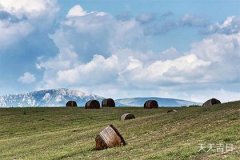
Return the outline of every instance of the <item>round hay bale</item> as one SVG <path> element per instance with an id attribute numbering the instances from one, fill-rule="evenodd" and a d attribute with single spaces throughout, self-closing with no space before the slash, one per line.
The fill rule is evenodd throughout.
<path id="1" fill-rule="evenodd" d="M 126 120 L 135 119 L 135 116 L 133 114 L 129 113 L 126 113 L 122 115 L 121 118 L 122 121 Z"/>
<path id="2" fill-rule="evenodd" d="M 77 107 L 77 105 L 76 101 L 69 101 L 66 103 L 66 107 Z"/>
<path id="3" fill-rule="evenodd" d="M 221 103 L 218 99 L 214 98 L 208 100 L 204 103 L 202 103 L 204 104 L 201 106 L 206 107 L 212 106 L 217 104 L 221 104 Z"/>
<path id="4" fill-rule="evenodd" d="M 155 100 L 147 100 L 144 104 L 144 108 L 148 109 L 157 108 L 158 108 L 158 102 Z"/>
<path id="5" fill-rule="evenodd" d="M 109 148 L 108 147 L 104 140 L 102 139 L 100 135 L 97 135 L 95 139 L 96 145 L 95 149 L 97 150 L 101 150 Z"/>
<path id="6" fill-rule="evenodd" d="M 99 101 L 95 100 L 89 100 L 85 105 L 85 109 L 100 109 L 100 105 Z"/>
<path id="7" fill-rule="evenodd" d="M 176 112 L 177 112 L 177 110 L 171 109 L 167 111 L 167 113 Z"/>
<path id="8" fill-rule="evenodd" d="M 97 135 L 95 139 L 96 145 L 95 149 L 100 150 L 104 149 L 109 148 L 120 146 L 122 146 L 126 145 L 126 143 L 124 139 L 117 129 L 112 125 L 110 125 L 107 127 L 98 134 L 100 135 Z"/>
<path id="9" fill-rule="evenodd" d="M 106 98 L 108 99 L 104 99 L 102 102 L 102 107 L 115 107 L 115 101 L 111 98 Z"/>

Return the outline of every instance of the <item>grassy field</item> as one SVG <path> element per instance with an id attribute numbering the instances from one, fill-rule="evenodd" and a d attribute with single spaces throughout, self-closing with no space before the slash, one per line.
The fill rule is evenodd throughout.
<path id="1" fill-rule="evenodd" d="M 180 160 L 191 159 L 212 160 L 216 159 L 239 160 L 240 154 L 240 102 L 233 102 L 212 107 L 207 109 L 194 107 L 188 108 L 175 108 L 179 111 L 175 113 L 167 113 L 168 108 L 163 108 L 148 110 L 141 108 L 106 108 L 98 110 L 87 110 L 80 108 L 20 108 L 0 109 L 0 160 L 9 159 L 34 159 L 43 160 L 52 159 L 56 160 L 61 159 L 107 159 L 112 160 L 133 159 Z M 112 124 L 119 129 L 128 144 L 124 147 L 120 147 L 99 151 L 92 150 L 95 146 L 95 136 L 109 124 Z M 126 112 L 133 113 L 137 119 L 126 121 L 119 121 L 119 117 Z M 232 145 L 229 152 L 223 153 L 215 148 L 228 147 Z M 201 143 L 205 150 L 209 149 L 209 151 L 199 151 Z"/>

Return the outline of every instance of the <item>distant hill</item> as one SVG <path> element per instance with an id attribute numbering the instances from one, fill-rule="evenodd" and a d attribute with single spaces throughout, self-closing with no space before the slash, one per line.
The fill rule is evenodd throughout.
<path id="1" fill-rule="evenodd" d="M 36 91 L 24 94 L 9 95 L 5 96 L 0 96 L 0 106 L 3 107 L 23 107 L 40 106 L 57 107 L 61 106 L 65 106 L 65 105 L 68 100 L 72 100 L 77 101 L 78 105 L 83 106 L 87 101 L 92 99 L 96 99 L 100 101 L 104 98 L 103 97 L 96 95 L 91 94 L 87 94 L 81 91 L 77 90 L 72 90 L 68 89 L 63 88 L 59 89 L 55 89 L 47 90 Z"/>
<path id="2" fill-rule="evenodd" d="M 77 90 L 74 90 L 62 88 L 61 89 L 57 89 L 43 90 L 31 92 L 24 94 L 8 95 L 4 96 L 0 96 L 0 107 L 33 107 L 31 106 L 42 107 L 46 106 L 49 107 L 58 107 L 65 106 L 66 102 L 70 100 L 73 100 L 77 102 L 78 106 L 84 106 L 87 101 L 93 99 L 95 99 L 101 102 L 104 98 L 104 97 L 98 95 L 92 94 L 87 94 L 81 91 Z M 167 106 L 171 107 L 175 106 L 177 107 L 182 106 L 186 106 L 198 103 L 177 99 L 166 98 L 150 97 L 145 97 L 139 98 L 141 97 L 137 98 L 130 98 L 116 99 L 116 106 L 134 106 L 138 107 L 139 106 L 143 106 L 143 105 L 146 100 L 153 99 L 157 101 L 158 101 L 159 105 L 162 106 Z"/>
<path id="3" fill-rule="evenodd" d="M 158 102 L 159 106 L 168 107 L 175 107 L 186 106 L 199 104 L 199 103 L 183 100 L 179 99 L 167 98 L 151 97 L 139 97 L 135 98 L 130 98 L 118 99 L 116 100 L 117 104 L 123 104 L 127 106 L 143 106 L 144 102 L 150 99 L 152 100 L 156 100 Z"/>

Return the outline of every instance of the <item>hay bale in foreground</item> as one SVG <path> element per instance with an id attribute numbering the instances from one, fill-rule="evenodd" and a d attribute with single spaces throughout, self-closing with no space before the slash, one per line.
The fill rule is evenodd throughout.
<path id="1" fill-rule="evenodd" d="M 115 101 L 111 98 L 106 98 L 108 99 L 104 99 L 102 102 L 102 107 L 115 107 Z"/>
<path id="2" fill-rule="evenodd" d="M 121 118 L 122 121 L 126 120 L 135 119 L 135 116 L 133 114 L 129 113 L 126 113 L 122 115 Z"/>
<path id="3" fill-rule="evenodd" d="M 77 107 L 77 105 L 76 101 L 69 101 L 66 103 L 66 107 Z"/>
<path id="4" fill-rule="evenodd" d="M 158 108 L 158 102 L 155 100 L 147 100 L 144 104 L 144 108 L 148 109 L 157 108 Z"/>
<path id="5" fill-rule="evenodd" d="M 206 107 L 212 106 L 217 104 L 221 104 L 221 103 L 218 99 L 214 98 L 208 100 L 204 103 L 202 103 L 204 104 L 201 106 Z"/>
<path id="6" fill-rule="evenodd" d="M 85 105 L 85 109 L 100 109 L 100 105 L 99 101 L 95 100 L 89 100 Z"/>
<path id="7" fill-rule="evenodd" d="M 97 150 L 101 150 L 105 149 L 119 146 L 123 146 L 127 144 L 126 143 L 124 139 L 117 129 L 112 125 L 110 125 L 107 127 L 98 134 L 100 135 L 97 135 L 95 139 L 96 145 L 95 149 Z"/>
<path id="8" fill-rule="evenodd" d="M 167 113 L 176 112 L 177 112 L 177 110 L 171 109 L 167 111 Z"/>

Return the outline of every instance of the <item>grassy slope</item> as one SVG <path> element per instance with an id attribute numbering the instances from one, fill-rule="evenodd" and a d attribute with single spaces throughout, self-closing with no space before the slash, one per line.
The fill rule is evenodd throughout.
<path id="1" fill-rule="evenodd" d="M 240 155 L 240 102 L 235 102 L 222 105 L 217 105 L 211 109 L 199 108 L 180 108 L 177 113 L 166 113 L 167 108 L 163 108 L 148 110 L 140 108 L 120 108 L 110 109 L 92 110 L 64 108 L 28 108 L 6 109 L 0 109 L 0 159 L 60 159 L 142 159 L 211 159 L 239 159 Z M 98 151 L 92 150 L 95 145 L 95 136 L 104 128 L 109 124 L 114 124 L 122 134 L 128 144 L 127 146 Z M 236 151 L 223 154 L 214 152 L 208 153 L 198 152 L 200 143 L 208 145 L 210 143 L 216 144 L 225 143 L 232 143 Z M 123 122 L 119 120 L 120 115 L 126 112 L 134 113 L 137 119 Z"/>

